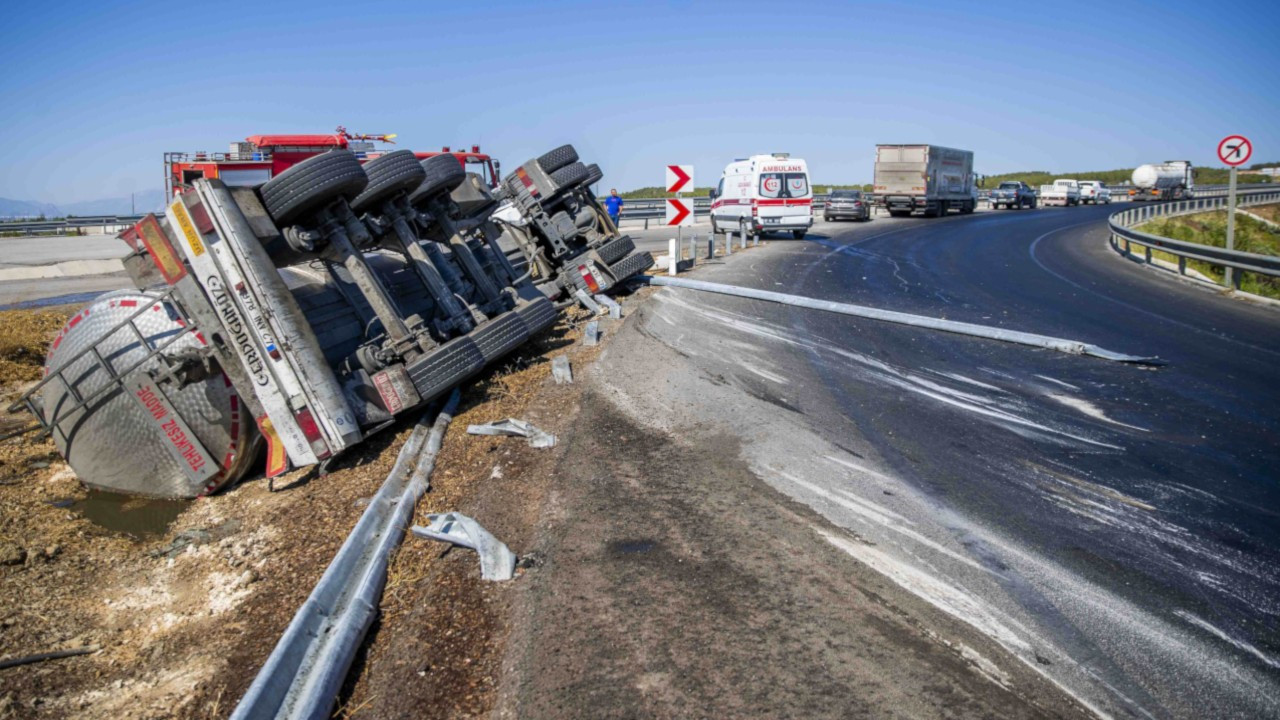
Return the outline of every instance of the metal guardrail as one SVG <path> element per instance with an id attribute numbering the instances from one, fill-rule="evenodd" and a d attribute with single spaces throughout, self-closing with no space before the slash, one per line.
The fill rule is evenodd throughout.
<path id="1" fill-rule="evenodd" d="M 110 215 L 108 216 L 94 216 L 76 217 L 53 220 L 35 220 L 0 223 L 0 234 L 17 233 L 40 234 L 48 233 L 61 234 L 71 230 L 87 227 L 125 227 L 134 225 L 146 215 Z"/>
<path id="2" fill-rule="evenodd" d="M 1186 275 L 1186 260 L 1196 260 L 1245 272 L 1253 272 L 1280 278 L 1280 257 L 1227 249 L 1163 237 L 1133 229 L 1137 226 L 1158 218 L 1192 214 L 1227 208 L 1226 189 L 1219 196 L 1214 189 L 1213 196 L 1181 201 L 1151 203 L 1114 213 L 1109 218 L 1110 240 L 1112 247 L 1126 257 L 1132 258 L 1135 243 L 1144 249 L 1145 262 L 1152 263 L 1152 250 L 1156 249 L 1177 256 L 1179 273 Z M 1237 191 L 1237 207 L 1280 202 L 1280 189 L 1241 193 Z M 1238 290 L 1241 272 L 1233 272 L 1230 283 Z"/>
<path id="3" fill-rule="evenodd" d="M 30 220 L 14 222 L 0 222 L 0 235 L 15 233 L 40 234 L 62 234 L 68 231 L 88 227 L 129 227 L 140 221 L 146 215 L 106 215 L 80 217 L 52 220 Z M 621 214 L 623 219 L 647 220 L 665 217 L 664 198 L 626 199 Z M 1228 186 L 1222 185 L 1198 186 L 1194 191 L 1197 198 L 1226 196 Z M 706 197 L 685 198 L 693 202 L 695 216 L 704 216 L 709 213 L 710 199 Z M 1114 201 L 1122 200 L 1129 190 L 1129 186 L 1110 186 Z M 1265 184 L 1238 184 L 1238 192 L 1276 187 Z M 828 194 L 814 194 L 812 207 L 816 210 L 824 207 Z M 871 203 L 875 202 L 874 193 L 866 192 L 866 196 Z M 980 201 L 985 201 L 984 189 L 980 189 Z"/>

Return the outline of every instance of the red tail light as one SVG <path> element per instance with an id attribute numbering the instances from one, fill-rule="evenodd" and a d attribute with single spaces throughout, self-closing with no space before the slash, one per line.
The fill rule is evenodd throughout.
<path id="1" fill-rule="evenodd" d="M 329 457 L 331 453 L 315 420 L 309 408 L 303 408 L 295 413 L 295 419 L 303 432 L 317 458 L 322 459 Z"/>
<path id="2" fill-rule="evenodd" d="M 577 268 L 592 293 L 599 292 L 599 286 L 597 281 L 590 269 L 585 265 L 581 265 Z"/>

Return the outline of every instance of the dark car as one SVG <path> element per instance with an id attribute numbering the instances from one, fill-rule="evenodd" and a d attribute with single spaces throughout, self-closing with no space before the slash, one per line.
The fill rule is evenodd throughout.
<path id="1" fill-rule="evenodd" d="M 1008 209 L 1023 208 L 1036 208 L 1038 203 L 1038 196 L 1036 191 L 1025 183 L 1020 181 L 1004 181 L 989 193 L 989 203 L 994 210 L 1003 207 Z"/>
<path id="2" fill-rule="evenodd" d="M 823 216 L 824 220 L 829 222 L 835 219 L 871 220 L 870 204 L 861 190 L 832 190 L 825 201 Z"/>

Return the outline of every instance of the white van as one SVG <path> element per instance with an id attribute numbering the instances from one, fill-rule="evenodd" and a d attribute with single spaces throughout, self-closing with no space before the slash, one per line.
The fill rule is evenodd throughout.
<path id="1" fill-rule="evenodd" d="M 802 239 L 812 225 L 812 193 L 806 161 L 781 153 L 769 155 L 757 155 L 734 161 L 726 167 L 716 188 L 712 191 L 711 218 L 713 232 L 737 231 L 758 235 L 769 232 L 791 232 L 796 239 Z"/>

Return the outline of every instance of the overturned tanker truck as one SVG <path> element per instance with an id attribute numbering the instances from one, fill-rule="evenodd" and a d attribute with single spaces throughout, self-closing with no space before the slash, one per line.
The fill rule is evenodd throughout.
<path id="1" fill-rule="evenodd" d="M 322 470 L 344 452 L 393 422 L 396 416 L 422 407 L 554 323 L 559 309 L 584 296 L 612 289 L 654 262 L 611 224 L 587 186 L 600 172 L 583 166 L 569 145 L 522 165 L 495 190 L 450 153 L 421 158 L 406 150 L 361 157 L 347 149 L 321 150 L 258 185 L 234 185 L 213 176 L 179 185 L 163 217 L 150 215 L 120 236 L 132 249 L 124 264 L 136 288 L 104 294 L 71 318 L 50 346 L 44 378 L 8 408 L 12 412 L 26 407 L 38 421 L 28 429 L 46 431 L 84 484 L 100 489 L 157 497 L 192 497 L 212 493 L 259 467 L 264 444 L 267 476 L 318 464 Z"/>

